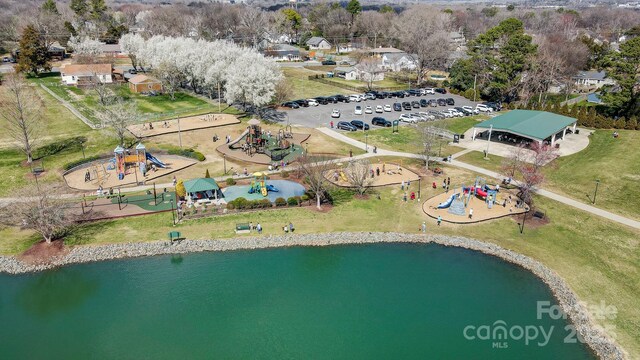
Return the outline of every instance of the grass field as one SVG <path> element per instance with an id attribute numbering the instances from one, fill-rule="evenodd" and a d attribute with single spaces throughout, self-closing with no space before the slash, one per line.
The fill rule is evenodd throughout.
<path id="1" fill-rule="evenodd" d="M 326 96 L 340 94 L 350 94 L 355 93 L 338 87 L 317 82 L 309 80 L 307 76 L 319 74 L 320 72 L 315 71 L 304 68 L 281 68 L 286 79 L 293 88 L 293 93 L 289 100 L 304 98 L 306 99 L 321 96 Z"/>
<path id="2" fill-rule="evenodd" d="M 595 206 L 631 218 L 640 219 L 640 189 L 637 184 L 640 179 L 640 154 L 637 150 L 637 145 L 640 141 L 640 132 L 636 131 L 618 130 L 620 136 L 616 139 L 612 137 L 613 130 L 597 130 L 591 135 L 589 146 L 584 150 L 578 153 L 558 159 L 547 166 L 545 171 L 546 181 L 543 187 L 585 203 L 591 204 L 595 190 L 595 179 L 600 180 Z M 489 160 L 485 160 L 482 153 L 474 151 L 457 158 L 457 160 L 498 172 L 504 159 L 495 155 L 489 155 Z"/>
<path id="3" fill-rule="evenodd" d="M 598 320 L 601 326 L 612 325 L 617 340 L 630 354 L 630 358 L 638 358 L 640 354 L 640 309 L 637 305 L 637 299 L 640 294 L 640 253 L 637 246 L 640 233 L 544 198 L 535 198 L 538 208 L 546 213 L 550 223 L 534 225 L 528 220 L 523 234 L 519 233 L 516 221 L 507 218 L 482 224 L 462 226 L 445 224 L 437 228 L 434 221 L 428 219 L 428 232 L 472 237 L 494 243 L 535 258 L 551 268 L 566 280 L 581 299 L 589 304 L 598 304 L 602 301 L 617 308 L 617 318 L 610 320 Z M 290 221 L 295 224 L 297 232 L 308 233 L 331 231 L 388 231 L 417 232 L 419 225 L 425 218 L 417 202 L 402 203 L 400 189 L 396 186 L 378 189 L 381 201 L 374 196 L 363 200 L 355 199 L 350 192 L 334 192 L 337 203 L 329 212 L 318 212 L 310 208 L 297 208 L 236 214 L 183 222 L 174 229 L 171 225 L 171 214 L 166 213 L 154 215 L 94 223 L 77 227 L 67 240 L 67 244 L 101 244 L 119 242 L 165 240 L 168 231 L 178 230 L 191 239 L 222 239 L 236 236 L 233 231 L 235 223 L 260 221 L 264 228 L 265 235 L 280 233 L 282 225 Z M 30 233 L 9 229 L 0 230 L 2 237 L 0 251 L 10 254 L 21 251 L 35 241 Z M 446 175 L 457 181 L 471 181 L 475 174 L 452 168 L 445 168 Z M 422 189 L 423 198 L 435 195 L 437 191 L 429 187 L 426 180 Z M 405 160 L 405 166 L 411 163 L 416 167 L 418 162 Z"/>
<path id="4" fill-rule="evenodd" d="M 386 78 L 380 81 L 376 81 L 372 83 L 372 89 L 392 89 L 399 90 L 408 89 L 409 85 L 402 83 L 400 83 L 395 80 L 391 78 Z M 325 78 L 326 80 L 337 83 L 358 88 L 360 91 L 364 92 L 369 90 L 367 82 L 356 80 L 347 80 L 336 77 L 332 78 Z"/>

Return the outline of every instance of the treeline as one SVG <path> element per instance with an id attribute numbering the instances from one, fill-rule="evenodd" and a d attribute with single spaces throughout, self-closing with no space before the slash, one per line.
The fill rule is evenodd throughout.
<path id="1" fill-rule="evenodd" d="M 570 106 L 566 104 L 562 105 L 556 104 L 531 102 L 523 105 L 513 105 L 514 109 L 538 110 L 551 112 L 577 119 L 579 126 L 590 128 L 607 129 L 615 129 L 640 130 L 640 126 L 637 115 L 629 118 L 623 117 L 613 118 L 602 114 L 596 110 L 596 106 L 580 106 L 576 105 Z"/>

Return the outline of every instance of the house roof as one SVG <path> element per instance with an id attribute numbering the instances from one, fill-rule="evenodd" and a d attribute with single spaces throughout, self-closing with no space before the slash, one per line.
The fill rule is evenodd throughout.
<path id="1" fill-rule="evenodd" d="M 101 51 L 104 52 L 121 52 L 121 48 L 120 44 L 102 44 Z"/>
<path id="2" fill-rule="evenodd" d="M 184 182 L 184 186 L 187 193 L 202 192 L 212 190 L 219 190 L 219 187 L 215 180 L 211 178 L 197 178 L 195 179 L 188 180 Z"/>
<path id="3" fill-rule="evenodd" d="M 299 55 L 301 51 L 297 47 L 286 44 L 276 44 L 267 47 L 262 51 L 266 54 L 272 53 L 270 54 L 276 53 L 280 55 Z"/>
<path id="4" fill-rule="evenodd" d="M 567 126 L 576 122 L 576 118 L 573 118 L 542 111 L 524 110 L 513 110 L 507 113 L 482 122 L 473 127 L 487 129 L 491 127 L 495 130 L 503 131 L 529 138 L 537 140 L 543 140 L 557 133 Z"/>
<path id="5" fill-rule="evenodd" d="M 138 74 L 129 79 L 129 82 L 134 84 L 149 83 L 149 82 L 156 83 L 160 81 L 156 79 L 143 74 Z"/>
<path id="6" fill-rule="evenodd" d="M 306 43 L 307 45 L 318 46 L 322 41 L 326 41 L 328 44 L 328 42 L 325 38 L 321 37 L 310 37 L 312 38 L 308 39 Z"/>
<path id="7" fill-rule="evenodd" d="M 404 51 L 391 47 L 379 47 L 381 48 L 377 48 L 369 50 L 372 53 L 379 54 L 398 53 L 405 53 Z"/>
<path id="8" fill-rule="evenodd" d="M 408 54 L 404 52 L 400 52 L 398 53 L 385 53 L 384 56 L 390 61 L 395 63 L 396 62 L 400 60 L 404 57 L 408 59 L 409 60 L 411 60 Z"/>
<path id="9" fill-rule="evenodd" d="M 61 70 L 62 75 L 90 76 L 95 75 L 106 75 L 112 73 L 112 64 L 71 64 L 63 67 Z"/>
<path id="10" fill-rule="evenodd" d="M 346 72 L 344 73 L 352 72 L 356 70 L 355 67 L 349 66 L 339 66 L 334 69 L 335 72 Z"/>
<path id="11" fill-rule="evenodd" d="M 602 81 L 606 78 L 606 72 L 604 71 L 580 71 L 575 77 L 574 75 L 574 79 L 590 79 Z"/>

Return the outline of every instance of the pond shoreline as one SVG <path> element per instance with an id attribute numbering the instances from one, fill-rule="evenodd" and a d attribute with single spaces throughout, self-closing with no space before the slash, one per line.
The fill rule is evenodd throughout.
<path id="1" fill-rule="evenodd" d="M 19 274 L 42 271 L 66 265 L 120 259 L 159 255 L 183 254 L 199 252 L 245 250 L 298 246 L 320 246 L 381 243 L 430 243 L 467 249 L 498 257 L 503 260 L 519 266 L 531 272 L 539 278 L 548 286 L 574 326 L 580 337 L 600 359 L 624 359 L 625 355 L 621 348 L 612 340 L 594 323 L 585 307 L 563 279 L 553 271 L 534 259 L 496 245 L 468 238 L 451 236 L 398 233 L 363 233 L 333 233 L 247 237 L 224 240 L 185 240 L 171 244 L 167 241 L 157 242 L 75 246 L 65 255 L 49 264 L 43 265 L 30 265 L 22 262 L 15 257 L 0 256 L 0 273 Z"/>

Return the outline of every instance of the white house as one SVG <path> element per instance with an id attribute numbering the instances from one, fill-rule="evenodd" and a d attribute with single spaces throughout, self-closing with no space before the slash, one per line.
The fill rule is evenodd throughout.
<path id="1" fill-rule="evenodd" d="M 334 69 L 334 73 L 336 77 L 342 78 L 346 80 L 357 80 L 358 78 L 358 71 L 355 67 L 349 66 L 339 66 Z"/>
<path id="2" fill-rule="evenodd" d="M 61 72 L 62 82 L 66 85 L 73 85 L 77 86 L 88 85 L 95 79 L 101 83 L 113 83 L 113 69 L 111 64 L 70 64 L 61 68 Z"/>
<path id="3" fill-rule="evenodd" d="M 582 71 L 577 74 L 573 79 L 578 87 L 589 88 L 600 88 L 606 85 L 611 85 L 615 84 L 614 80 L 607 77 L 605 71 Z"/>
<path id="4" fill-rule="evenodd" d="M 307 39 L 306 45 L 312 50 L 316 50 L 320 49 L 327 50 L 332 48 L 332 46 L 325 38 L 321 37 L 313 37 L 308 40 Z"/>
<path id="5" fill-rule="evenodd" d="M 411 71 L 416 69 L 417 64 L 413 57 L 408 54 L 404 52 L 394 52 L 390 53 L 385 53 L 381 55 L 381 68 L 387 70 L 397 72 L 395 71 L 407 70 Z"/>
<path id="6" fill-rule="evenodd" d="M 375 82 L 376 81 L 380 81 L 384 80 L 385 74 L 386 71 L 379 66 L 375 71 L 365 70 L 360 65 L 356 65 L 357 76 L 359 80 L 367 82 L 371 81 Z"/>
<path id="7" fill-rule="evenodd" d="M 271 57 L 277 61 L 298 61 L 302 60 L 301 57 L 300 50 L 296 47 L 286 44 L 274 44 L 276 45 L 269 46 L 263 50 L 263 54 L 267 57 Z"/>

